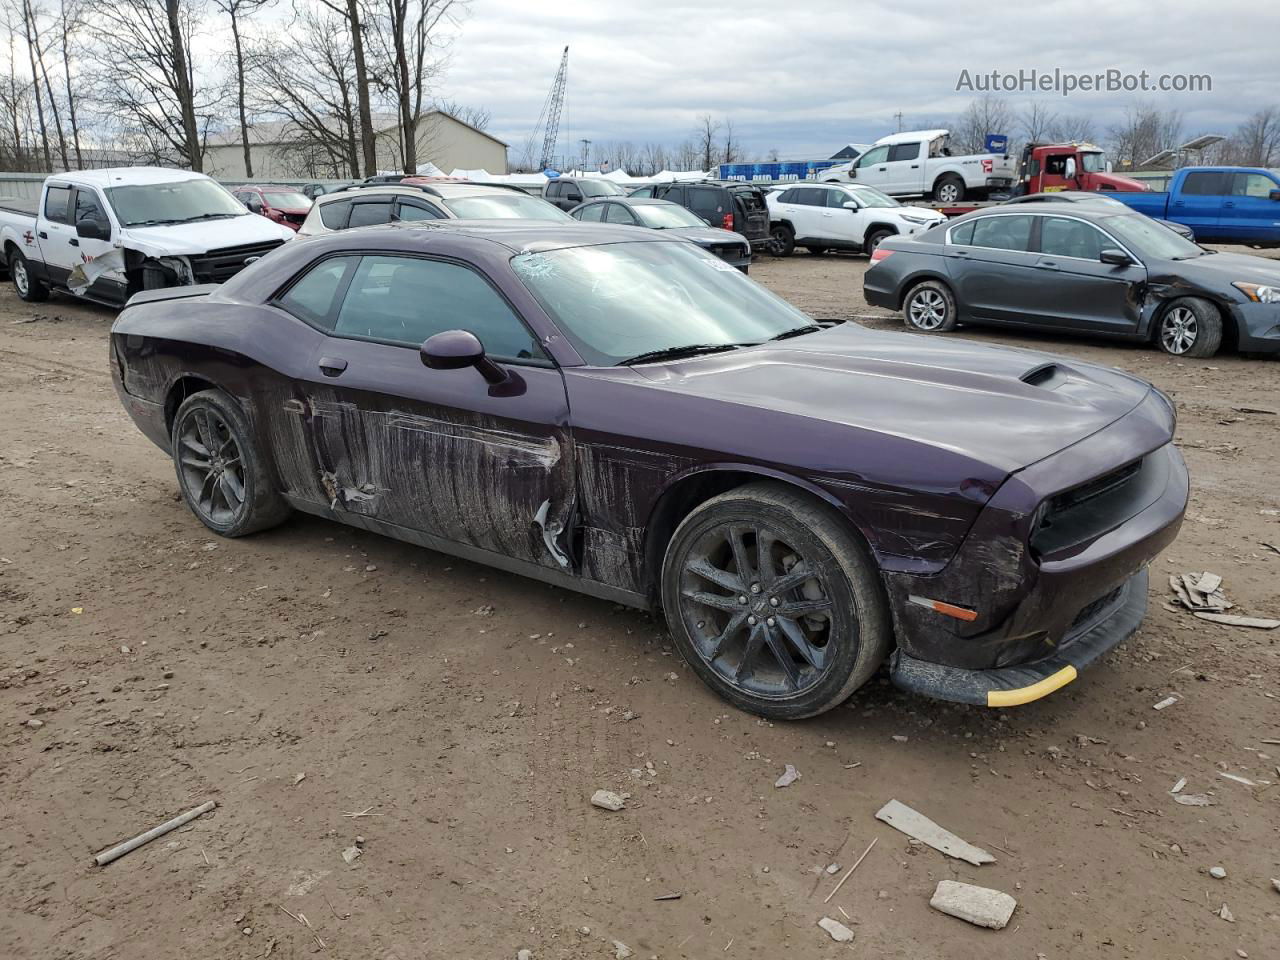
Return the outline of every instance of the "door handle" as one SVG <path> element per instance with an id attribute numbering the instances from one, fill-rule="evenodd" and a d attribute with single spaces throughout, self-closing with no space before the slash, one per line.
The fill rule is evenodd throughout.
<path id="1" fill-rule="evenodd" d="M 1229 208 L 1234 208 L 1235 206 L 1234 201 L 1224 201 L 1223 206 Z"/>
<path id="2" fill-rule="evenodd" d="M 42 230 L 38 232 L 39 239 L 48 239 L 48 233 Z"/>
<path id="3" fill-rule="evenodd" d="M 887 168 L 883 166 L 876 169 L 880 172 L 884 172 L 888 169 Z"/>
<path id="4" fill-rule="evenodd" d="M 1055 262 L 1046 260 L 1042 260 L 1036 262 L 1036 267 L 1043 269 L 1056 271 L 1060 269 Z"/>
<path id="5" fill-rule="evenodd" d="M 913 164 L 912 166 L 911 164 L 911 169 L 919 169 L 919 164 Z"/>
<path id="6" fill-rule="evenodd" d="M 348 366 L 348 362 L 344 358 L 322 357 L 319 361 L 318 365 L 321 371 L 327 376 L 332 377 L 336 377 L 342 374 Z"/>
<path id="7" fill-rule="evenodd" d="M 69 238 L 69 245 L 79 247 L 79 242 L 77 238 Z"/>

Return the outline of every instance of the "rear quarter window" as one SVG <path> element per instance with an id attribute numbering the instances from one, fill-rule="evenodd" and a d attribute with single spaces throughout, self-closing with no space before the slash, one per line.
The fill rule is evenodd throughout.
<path id="1" fill-rule="evenodd" d="M 47 220 L 57 223 L 69 223 L 68 209 L 71 190 L 70 186 L 48 186 L 44 206 L 44 215 Z"/>
<path id="2" fill-rule="evenodd" d="M 950 232 L 950 243 L 962 245 L 971 245 L 974 231 L 974 221 L 970 221 L 953 228 Z"/>
<path id="3" fill-rule="evenodd" d="M 340 230 L 345 228 L 352 203 L 349 199 L 322 204 L 320 210 L 320 218 L 323 225 L 327 228 L 333 230 Z"/>
<path id="4" fill-rule="evenodd" d="M 312 325 L 330 331 L 334 329 L 337 296 L 354 264 L 360 258 L 353 256 L 326 259 L 311 267 L 276 300 L 277 305 L 296 317 Z"/>

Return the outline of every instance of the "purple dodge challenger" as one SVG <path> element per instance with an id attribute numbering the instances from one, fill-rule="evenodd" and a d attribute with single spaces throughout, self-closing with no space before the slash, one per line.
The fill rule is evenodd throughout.
<path id="1" fill-rule="evenodd" d="M 1188 472 L 1172 441 L 1176 414 L 1169 399 L 1146 382 L 1115 370 L 1028 352 L 813 320 L 693 243 L 620 227 L 473 221 L 438 221 L 349 231 L 289 243 L 220 286 L 167 289 L 136 295 L 113 326 L 110 362 L 119 395 L 138 427 L 174 459 L 179 488 L 193 513 L 212 531 L 234 538 L 278 524 L 296 509 L 634 607 L 662 610 L 681 655 L 710 687 L 741 708 L 778 719 L 812 716 L 842 702 L 887 660 L 894 684 L 928 696 L 993 707 L 1022 704 L 1056 690 L 1136 629 L 1146 610 L 1148 564 L 1177 534 L 1188 497 Z"/>

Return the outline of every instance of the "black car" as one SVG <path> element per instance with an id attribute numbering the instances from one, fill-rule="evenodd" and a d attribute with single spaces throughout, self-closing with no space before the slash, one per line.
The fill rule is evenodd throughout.
<path id="1" fill-rule="evenodd" d="M 765 191 L 757 185 L 736 181 L 701 180 L 697 181 L 652 184 L 630 192 L 632 197 L 664 199 L 682 206 L 696 214 L 711 226 L 737 232 L 747 238 L 754 252 L 764 252 L 770 241 L 770 223 Z"/>
<path id="2" fill-rule="evenodd" d="M 706 225 L 702 220 L 690 211 L 672 202 L 648 198 L 613 197 L 591 200 L 570 211 L 570 216 L 584 222 L 598 222 L 666 231 L 671 235 L 689 240 L 745 273 L 749 270 L 752 255 L 749 241 L 741 234 Z"/>
<path id="3" fill-rule="evenodd" d="M 590 177 L 576 178 L 562 177 L 549 179 L 543 189 L 542 197 L 567 212 L 586 200 L 601 197 L 617 196 L 621 197 L 626 195 L 626 191 L 611 180 L 600 177 Z"/>
<path id="4" fill-rule="evenodd" d="M 1101 193 L 1071 190 L 1049 191 L 1023 195 L 1007 200 L 1005 204 L 1048 203 L 1084 203 L 1103 209 L 1109 209 L 1115 212 L 1121 212 L 1131 209 L 1124 203 Z M 1172 221 L 1157 218 L 1155 222 L 1160 224 L 1189 240 L 1195 241 L 1194 231 L 1186 225 Z"/>
<path id="5" fill-rule="evenodd" d="M 864 293 L 868 304 L 902 310 L 909 329 L 929 333 L 949 331 L 964 323 L 1035 327 L 1154 342 L 1172 355 L 1202 358 L 1214 355 L 1224 341 L 1243 351 L 1280 352 L 1280 264 L 1264 258 L 1205 250 L 1135 211 L 1116 212 L 1087 205 L 1028 204 L 991 208 L 961 217 L 909 239 L 892 237 L 880 244 L 864 277 Z"/>

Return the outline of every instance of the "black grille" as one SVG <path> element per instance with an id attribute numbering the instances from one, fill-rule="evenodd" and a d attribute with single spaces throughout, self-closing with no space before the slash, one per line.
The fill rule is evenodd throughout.
<path id="1" fill-rule="evenodd" d="M 1108 608 L 1116 603 L 1124 588 L 1123 584 L 1103 596 L 1095 600 L 1081 609 L 1072 622 L 1067 631 L 1069 635 L 1079 628 L 1093 620 Z"/>
<path id="2" fill-rule="evenodd" d="M 1039 521 L 1031 535 L 1030 544 L 1036 553 L 1042 555 L 1076 545 L 1115 527 L 1142 508 L 1143 491 L 1159 478 L 1144 476 L 1143 460 L 1138 460 L 1049 498 L 1039 512 Z"/>
<path id="3" fill-rule="evenodd" d="M 741 259 L 744 255 L 741 245 L 737 244 L 713 244 L 710 248 L 711 252 L 722 259 L 729 260 L 734 260 Z"/>
<path id="4" fill-rule="evenodd" d="M 220 283 L 229 279 L 246 266 L 246 260 L 262 256 L 284 243 L 283 239 L 263 243 L 242 245 L 211 250 L 206 254 L 189 257 L 196 283 Z"/>
<path id="5" fill-rule="evenodd" d="M 1105 495 L 1117 489 L 1137 474 L 1143 462 L 1139 460 L 1073 489 L 1057 495 L 1050 500 L 1049 514 L 1058 513 L 1075 508 L 1091 500 Z"/>

